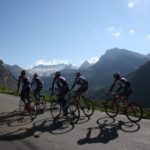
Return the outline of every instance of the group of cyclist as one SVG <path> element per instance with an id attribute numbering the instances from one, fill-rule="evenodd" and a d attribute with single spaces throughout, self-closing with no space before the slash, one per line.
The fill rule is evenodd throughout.
<path id="1" fill-rule="evenodd" d="M 71 88 L 69 88 L 69 84 L 66 80 L 65 77 L 62 76 L 60 71 L 57 71 L 54 76 L 51 88 L 52 92 L 52 94 L 56 92 L 57 90 L 57 95 L 60 102 L 62 104 L 64 115 L 65 117 L 67 114 L 66 100 L 65 98 L 66 94 L 74 89 L 75 93 L 78 98 L 83 97 L 84 97 L 85 92 L 88 90 L 89 84 L 87 79 L 83 76 L 82 76 L 80 72 L 77 72 L 75 76 L 74 82 Z M 32 87 L 34 96 L 36 98 L 39 96 L 44 84 L 42 80 L 40 79 L 36 73 L 34 74 L 31 83 L 28 76 L 25 70 L 22 70 L 20 75 L 18 79 L 18 91 L 16 92 L 19 92 L 20 86 L 22 86 L 20 95 L 22 100 L 25 101 L 25 97 L 29 102 L 29 100 L 31 89 Z M 107 95 L 108 94 L 110 94 L 116 85 L 120 85 L 119 86 L 116 91 L 116 92 L 119 96 L 124 97 L 127 99 L 129 98 L 129 97 L 132 93 L 132 88 L 130 83 L 126 78 L 122 77 L 120 73 L 114 73 L 113 76 L 114 80 L 113 83 L 108 91 Z"/>

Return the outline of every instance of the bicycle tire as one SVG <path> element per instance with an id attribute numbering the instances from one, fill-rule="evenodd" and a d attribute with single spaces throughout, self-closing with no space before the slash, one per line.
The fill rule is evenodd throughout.
<path id="1" fill-rule="evenodd" d="M 116 117 L 118 115 L 119 111 L 119 106 L 117 102 L 113 100 L 108 100 L 107 102 L 106 100 L 105 107 L 105 111 L 108 116 L 112 118 Z"/>
<path id="2" fill-rule="evenodd" d="M 44 96 L 40 96 L 39 98 L 38 107 L 40 110 L 40 111 L 44 111 L 46 107 L 46 101 Z"/>
<path id="3" fill-rule="evenodd" d="M 50 112 L 53 119 L 55 120 L 59 118 L 60 118 L 61 112 L 62 111 L 61 104 L 60 103 L 56 101 L 56 103 L 54 100 L 52 103 L 51 101 L 50 108 Z"/>
<path id="4" fill-rule="evenodd" d="M 81 108 L 85 116 L 89 117 L 93 115 L 94 111 L 94 106 L 93 102 L 89 99 L 84 99 L 81 105 Z"/>
<path id="5" fill-rule="evenodd" d="M 128 106 L 127 104 L 126 110 L 125 108 L 127 118 L 132 122 L 134 122 L 135 123 L 140 121 L 143 117 L 143 111 L 142 107 L 138 104 L 134 102 L 131 102 L 131 104 L 130 102 Z"/>
<path id="6" fill-rule="evenodd" d="M 75 124 L 79 121 L 80 117 L 80 111 L 76 103 L 72 102 L 71 102 L 68 107 L 67 118 L 67 119 L 70 123 L 71 124 Z"/>
<path id="7" fill-rule="evenodd" d="M 21 99 L 20 98 L 19 105 L 19 111 L 22 116 L 25 112 L 25 104 L 23 100 Z"/>
<path id="8" fill-rule="evenodd" d="M 36 101 L 29 101 L 29 105 L 27 102 L 28 106 L 27 112 L 29 113 L 32 120 L 36 118 L 37 114 L 37 106 L 35 102 Z"/>

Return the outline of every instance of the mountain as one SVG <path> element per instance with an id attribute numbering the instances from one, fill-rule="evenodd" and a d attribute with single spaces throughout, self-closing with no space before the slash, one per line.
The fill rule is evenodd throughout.
<path id="1" fill-rule="evenodd" d="M 150 61 L 149 61 L 143 65 L 138 69 L 134 72 L 129 75 L 128 77 L 131 82 L 131 83 L 133 87 L 133 99 L 134 99 L 139 103 L 144 106 L 150 106 L 150 79 L 149 81 L 150 75 Z"/>
<path id="2" fill-rule="evenodd" d="M 11 73 L 8 68 L 6 64 L 2 62 L 4 61 L 0 60 L 0 85 L 1 87 L 10 88 L 8 89 L 16 88 L 17 84 L 17 81 Z"/>
<path id="3" fill-rule="evenodd" d="M 91 70 L 90 73 L 88 77 L 91 83 L 91 87 L 93 88 L 103 87 L 111 83 L 112 79 L 112 74 L 115 72 L 119 72 L 125 76 L 126 75 L 134 71 L 149 60 L 148 56 L 133 52 L 128 50 L 115 48 L 113 49 L 107 50 L 104 55 L 101 56 L 98 62 L 90 67 Z"/>
<path id="4" fill-rule="evenodd" d="M 85 61 L 80 65 L 80 69 L 84 69 L 90 67 L 91 65 L 87 60 Z"/>
<path id="5" fill-rule="evenodd" d="M 7 65 L 8 69 L 13 76 L 14 76 L 17 80 L 19 76 L 21 71 L 22 71 L 22 68 L 17 65 L 10 66 L 12 65 Z"/>
<path id="6" fill-rule="evenodd" d="M 105 87 L 106 87 L 110 86 L 113 80 L 112 76 L 115 71 L 119 72 L 124 76 L 128 75 L 130 73 L 135 71 L 136 70 L 145 63 L 149 61 L 149 59 L 147 55 L 144 55 L 133 52 L 128 50 L 115 48 L 113 49 L 107 50 L 105 54 L 100 57 L 99 61 L 91 66 L 83 68 L 81 67 L 78 69 L 71 69 L 69 68 L 65 70 L 61 70 L 62 74 L 66 79 L 69 82 L 70 86 L 72 85 L 75 77 L 76 72 L 80 71 L 82 75 L 86 77 L 87 78 L 89 82 L 89 86 L 88 95 L 90 98 L 96 99 L 100 99 L 106 90 Z M 50 77 L 43 77 L 43 79 L 46 85 L 45 84 L 45 89 L 49 88 L 51 85 L 52 79 L 54 75 L 53 76 L 53 72 Z"/>
<path id="7" fill-rule="evenodd" d="M 35 66 L 32 68 L 27 70 L 32 76 L 35 72 L 36 73 L 40 76 L 49 76 L 53 73 L 57 71 L 69 69 L 75 69 L 76 67 L 70 64 L 59 64 L 55 65 L 41 65 Z"/>

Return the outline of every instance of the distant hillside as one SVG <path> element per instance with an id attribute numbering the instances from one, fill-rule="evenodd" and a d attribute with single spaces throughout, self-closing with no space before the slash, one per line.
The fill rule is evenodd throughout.
<path id="1" fill-rule="evenodd" d="M 128 77 L 131 82 L 134 89 L 133 96 L 139 103 L 145 106 L 150 106 L 150 78 L 149 80 L 150 76 L 150 61 L 148 62 L 140 67 L 140 68 L 136 70 L 136 71 L 129 75 L 129 77 Z"/>
<path id="2" fill-rule="evenodd" d="M 19 77 L 21 70 L 22 72 L 22 68 L 17 65 L 12 65 L 14 66 L 8 65 L 7 64 L 8 69 L 12 75 L 13 77 L 14 75 L 15 79 L 18 79 L 18 75 Z"/>
<path id="3" fill-rule="evenodd" d="M 10 88 L 8 89 L 16 88 L 17 82 L 15 78 L 11 73 L 8 68 L 6 64 L 2 62 L 4 61 L 0 60 L 0 85 L 1 87 Z"/>
<path id="4" fill-rule="evenodd" d="M 85 61 L 81 64 L 80 69 L 84 69 L 89 67 L 93 64 L 91 64 L 87 61 Z"/>
<path id="5" fill-rule="evenodd" d="M 100 58 L 98 62 L 92 66 L 91 67 L 91 72 L 89 76 L 89 81 L 90 79 L 92 88 L 102 87 L 106 85 L 112 81 L 112 74 L 115 72 L 119 72 L 124 75 L 126 75 L 134 71 L 149 60 L 148 56 L 136 53 L 128 50 L 115 48 L 113 49 L 107 50 L 105 54 L 102 56 Z"/>

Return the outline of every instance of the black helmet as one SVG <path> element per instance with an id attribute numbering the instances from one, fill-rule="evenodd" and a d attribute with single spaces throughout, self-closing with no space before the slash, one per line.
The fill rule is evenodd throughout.
<path id="1" fill-rule="evenodd" d="M 79 73 L 78 71 L 76 74 L 76 77 L 80 77 L 81 75 L 80 71 Z"/>
<path id="2" fill-rule="evenodd" d="M 114 73 L 113 75 L 114 79 L 118 80 L 121 76 L 120 73 Z"/>
<path id="3" fill-rule="evenodd" d="M 57 77 L 61 76 L 61 72 L 59 71 L 58 70 L 55 74 L 55 77 Z"/>
<path id="4" fill-rule="evenodd" d="M 36 72 L 33 76 L 35 78 L 38 76 Z"/>
<path id="5" fill-rule="evenodd" d="M 21 72 L 21 75 L 25 75 L 26 73 L 25 69 L 24 71 L 23 69 Z"/>

